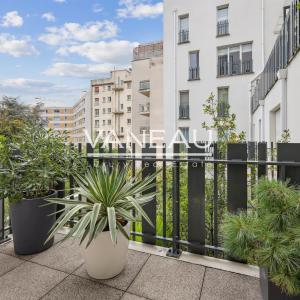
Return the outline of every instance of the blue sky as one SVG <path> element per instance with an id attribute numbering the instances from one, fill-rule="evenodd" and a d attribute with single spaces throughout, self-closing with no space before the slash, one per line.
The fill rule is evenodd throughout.
<path id="1" fill-rule="evenodd" d="M 162 3 L 158 0 L 21 0 L 0 0 L 0 95 L 19 96 L 22 102 L 33 103 L 40 97 L 47 105 L 71 105 L 78 100 L 83 90 L 87 88 L 91 79 L 100 78 L 107 75 L 109 71 L 115 67 L 126 67 L 130 64 L 132 48 L 139 43 L 162 40 Z"/>

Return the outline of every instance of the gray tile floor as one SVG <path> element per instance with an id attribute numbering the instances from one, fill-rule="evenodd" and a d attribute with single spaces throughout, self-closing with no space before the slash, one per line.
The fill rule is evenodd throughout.
<path id="1" fill-rule="evenodd" d="M 182 300 L 262 300 L 259 285 L 258 279 L 233 273 L 222 271 L 167 258 L 130 250 L 128 256 L 128 265 L 120 275 L 110 280 L 94 280 L 87 275 L 76 241 L 69 240 L 63 243 L 57 243 L 50 249 L 42 253 L 31 256 L 15 256 L 12 242 L 0 246 L 0 300 L 61 299 L 65 300 L 72 299 L 134 300 L 150 299 L 155 300 Z M 57 236 L 56 241 L 60 240 L 62 236 Z"/>

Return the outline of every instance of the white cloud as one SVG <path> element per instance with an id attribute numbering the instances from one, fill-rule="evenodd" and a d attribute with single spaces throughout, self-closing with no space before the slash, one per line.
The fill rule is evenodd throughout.
<path id="1" fill-rule="evenodd" d="M 108 42 L 104 41 L 96 42 L 92 42 L 69 46 L 67 47 L 62 47 L 57 50 L 58 54 L 63 55 L 76 54 L 89 59 L 94 62 L 101 63 L 108 63 L 126 65 L 132 58 L 132 49 L 138 45 L 138 43 L 131 42 L 124 40 L 114 40 Z"/>
<path id="2" fill-rule="evenodd" d="M 103 7 L 99 4 L 94 4 L 93 7 L 93 12 L 95 13 L 99 13 L 103 11 Z"/>
<path id="3" fill-rule="evenodd" d="M 32 103 L 37 102 L 36 98 L 41 97 L 43 102 L 47 102 L 47 104 L 54 103 L 54 100 L 45 100 L 48 99 L 59 99 L 60 106 L 69 103 L 73 103 L 75 98 L 76 99 L 79 97 L 80 93 L 86 87 L 77 85 L 75 86 L 71 86 L 56 84 L 52 82 L 44 80 L 33 79 L 23 78 L 12 78 L 8 79 L 0 80 L 0 94 L 15 97 L 21 96 L 21 101 Z"/>
<path id="4" fill-rule="evenodd" d="M 17 11 L 10 11 L 12 12 L 7 12 L 6 15 L 4 15 L 1 21 L 1 26 L 6 27 L 21 27 L 23 24 L 23 18 L 19 15 Z"/>
<path id="5" fill-rule="evenodd" d="M 53 13 L 49 12 L 47 12 L 43 14 L 42 15 L 41 17 L 49 22 L 55 22 L 56 19 Z"/>
<path id="6" fill-rule="evenodd" d="M 120 0 L 118 5 L 122 8 L 117 9 L 117 13 L 120 18 L 135 18 L 139 19 L 148 18 L 154 18 L 162 14 L 163 12 L 163 3 L 161 2 L 156 3 L 152 3 L 148 0 Z"/>
<path id="7" fill-rule="evenodd" d="M 30 44 L 30 39 L 29 37 L 25 37 L 21 39 L 17 39 L 15 36 L 8 34 L 4 33 L 0 33 L 0 53 L 5 54 L 7 54 L 16 57 L 34 55 L 38 54 L 38 52 L 34 46 Z"/>
<path id="8" fill-rule="evenodd" d="M 77 64 L 62 62 L 57 62 L 59 63 L 55 63 L 42 74 L 44 74 L 50 76 L 70 77 L 81 78 L 87 78 L 89 79 L 101 76 L 102 75 L 108 74 L 111 70 L 113 70 L 115 66 L 114 65 L 109 63 L 99 64 Z M 127 66 L 122 65 L 118 65 L 117 68 L 124 68 Z"/>
<path id="9" fill-rule="evenodd" d="M 65 0 L 53 0 L 54 2 L 59 3 L 65 3 L 67 1 Z"/>
<path id="10" fill-rule="evenodd" d="M 96 41 L 100 39 L 105 39 L 115 37 L 117 33 L 118 29 L 117 25 L 110 21 L 104 21 L 102 22 L 90 22 L 83 25 L 76 23 L 66 23 L 61 27 L 50 27 L 46 28 L 47 33 L 44 34 L 39 37 L 39 40 L 44 42 L 50 45 L 72 44 L 76 42 L 81 42 Z"/>

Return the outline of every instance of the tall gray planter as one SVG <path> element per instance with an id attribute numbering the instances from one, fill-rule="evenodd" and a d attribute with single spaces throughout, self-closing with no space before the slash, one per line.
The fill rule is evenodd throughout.
<path id="1" fill-rule="evenodd" d="M 51 247 L 54 242 L 54 238 L 45 244 L 49 231 L 54 224 L 56 217 L 55 215 L 49 216 L 51 214 L 55 213 L 57 208 L 56 204 L 52 204 L 45 206 L 42 205 L 49 203 L 45 200 L 48 198 L 55 198 L 58 193 L 53 191 L 50 195 L 42 198 L 30 199 L 25 199 L 18 202 L 10 204 L 10 215 L 13 235 L 14 249 L 16 254 L 23 255 L 27 255 L 41 252 Z"/>
<path id="2" fill-rule="evenodd" d="M 268 276 L 268 272 L 266 268 L 260 268 L 260 283 L 262 292 L 263 300 L 300 300 L 300 295 L 294 296 L 290 296 L 282 292 L 281 289 L 274 284 L 270 281 Z"/>

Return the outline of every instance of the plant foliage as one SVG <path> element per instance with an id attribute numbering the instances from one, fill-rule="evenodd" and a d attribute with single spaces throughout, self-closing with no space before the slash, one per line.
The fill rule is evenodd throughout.
<path id="1" fill-rule="evenodd" d="M 82 195 L 86 200 L 85 202 L 74 200 L 69 200 L 69 197 L 62 199 L 49 199 L 49 203 L 55 203 L 65 205 L 62 215 L 58 219 L 51 231 L 48 240 L 50 240 L 59 230 L 65 226 L 70 219 L 80 219 L 65 238 L 66 239 L 72 236 L 77 236 L 80 240 L 80 244 L 87 238 L 87 242 L 86 247 L 88 247 L 98 234 L 105 230 L 109 230 L 112 242 L 117 244 L 117 234 L 118 230 L 129 239 L 128 235 L 124 229 L 124 225 L 128 222 L 138 222 L 141 215 L 149 224 L 153 225 L 142 207 L 146 204 L 153 200 L 156 193 L 147 192 L 156 185 L 155 180 L 158 172 L 142 180 L 138 180 L 140 173 L 133 178 L 128 176 L 129 172 L 127 167 L 121 168 L 117 165 L 111 170 L 104 164 L 96 168 L 89 168 L 85 176 L 76 173 L 75 179 L 79 187 L 75 189 L 75 194 Z M 136 217 L 132 213 L 133 209 L 137 212 Z"/>
<path id="2" fill-rule="evenodd" d="M 0 198 L 15 202 L 24 198 L 30 199 L 47 195 L 55 186 L 60 181 L 64 181 L 73 171 L 81 168 L 81 164 L 77 153 L 65 144 L 65 135 L 56 131 L 46 129 L 39 125 L 27 125 L 12 140 L 8 137 L 2 136 L 0 140 Z"/>
<path id="3" fill-rule="evenodd" d="M 257 264 L 268 269 L 271 280 L 285 292 L 291 295 L 296 295 L 300 294 L 300 225 L 300 199 L 298 191 L 293 187 L 289 187 L 287 183 L 272 181 L 265 179 L 261 179 L 257 186 L 256 193 L 256 207 L 250 212 L 246 213 L 244 212 L 237 215 L 228 215 L 225 220 L 223 231 L 225 240 L 224 245 L 228 252 L 234 257 L 245 260 L 252 264 Z"/>

